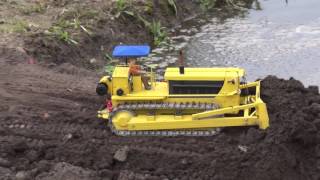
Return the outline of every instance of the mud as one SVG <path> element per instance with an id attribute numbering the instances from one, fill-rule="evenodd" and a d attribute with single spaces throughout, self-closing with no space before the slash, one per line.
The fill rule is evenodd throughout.
<path id="1" fill-rule="evenodd" d="M 35 12 L 22 16 L 39 22 L 40 30 L 34 30 L 33 26 L 28 27 L 28 33 L 17 36 L 7 34 L 1 35 L 0 46 L 0 180 L 23 179 L 49 180 L 80 179 L 92 180 L 111 179 L 125 180 L 130 179 L 267 179 L 320 179 L 320 102 L 319 89 L 315 87 L 305 88 L 300 82 L 293 79 L 285 80 L 270 76 L 262 81 L 262 98 L 267 102 L 271 123 L 270 129 L 263 131 L 254 127 L 246 128 L 227 128 L 215 137 L 177 137 L 173 138 L 155 137 L 119 137 L 112 135 L 103 122 L 96 118 L 96 112 L 103 100 L 96 96 L 95 87 L 99 77 L 96 72 L 87 69 L 95 69 L 105 65 L 104 54 L 119 42 L 128 43 L 140 43 L 151 42 L 152 36 L 140 23 L 130 17 L 113 20 L 110 5 L 101 6 L 104 1 L 48 1 L 50 7 L 45 14 Z M 87 7 L 91 9 L 102 7 L 103 16 L 91 25 L 94 35 L 89 37 L 84 33 L 76 40 L 81 43 L 77 46 L 72 46 L 46 35 L 43 31 L 56 22 L 54 15 L 61 13 L 61 6 L 72 10 L 80 2 L 79 7 Z M 149 21 L 153 18 L 160 19 L 165 27 L 179 27 L 182 22 L 195 16 L 199 10 L 193 1 L 183 0 L 178 6 L 178 14 L 176 18 L 172 11 L 169 17 L 166 7 L 157 4 L 151 14 L 143 13 Z M 1 7 L 3 18 L 21 16 L 17 9 Z M 96 63 L 89 62 L 93 58 L 97 59 Z"/>
<path id="2" fill-rule="evenodd" d="M 177 15 L 169 8 L 167 1 L 145 1 L 133 0 L 133 6 L 126 10 L 134 13 L 133 17 L 124 13 L 119 17 L 115 17 L 117 10 L 115 7 L 115 2 L 111 2 L 100 1 L 94 3 L 90 1 L 79 2 L 77 1 L 70 1 L 67 6 L 70 9 L 76 9 L 81 13 L 85 14 L 81 21 L 83 24 L 87 24 L 92 34 L 90 35 L 80 32 L 73 32 L 73 34 L 79 34 L 74 37 L 79 44 L 77 45 L 71 45 L 58 39 L 48 35 L 44 32 L 29 33 L 24 40 L 24 46 L 29 54 L 39 60 L 47 62 L 52 62 L 58 65 L 67 62 L 79 67 L 85 67 L 91 69 L 98 69 L 104 66 L 107 60 L 104 54 L 111 52 L 112 48 L 119 43 L 130 44 L 143 44 L 147 43 L 153 46 L 153 35 L 138 17 L 138 15 L 143 17 L 146 21 L 151 22 L 154 20 L 161 22 L 161 26 L 171 28 L 177 27 L 188 18 L 195 16 L 200 13 L 199 3 L 183 0 L 177 4 Z M 62 15 L 59 19 L 66 20 L 73 20 L 73 16 Z M 84 17 L 92 11 L 100 12 L 93 17 Z M 93 57 L 97 60 L 94 64 L 89 62 Z M 55 3 L 60 4 L 54 1 L 50 1 L 49 6 Z M 62 7 L 55 7 L 60 10 Z M 54 20 L 52 24 L 57 23 Z M 70 30 L 71 32 L 76 30 Z"/>
<path id="3" fill-rule="evenodd" d="M 103 100 L 98 98 L 94 91 L 95 83 L 98 79 L 95 73 L 83 69 L 75 68 L 70 64 L 49 68 L 36 64 L 31 64 L 22 57 L 19 51 L 12 49 L 10 53 L 4 50 L 0 62 L 0 179 L 130 179 L 291 179 L 320 179 L 320 101 L 319 90 L 315 87 L 305 88 L 302 83 L 293 79 L 285 80 L 270 76 L 262 80 L 262 98 L 267 102 L 271 125 L 265 132 L 254 127 L 246 128 L 227 128 L 215 137 L 177 137 L 173 138 L 147 137 L 119 137 L 112 135 L 100 120 L 95 117 L 96 111 Z M 115 155 L 117 151 L 126 148 L 126 157 L 119 161 Z"/>

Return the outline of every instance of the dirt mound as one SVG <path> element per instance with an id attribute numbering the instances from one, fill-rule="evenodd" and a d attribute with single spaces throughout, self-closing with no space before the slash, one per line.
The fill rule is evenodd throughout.
<path id="1" fill-rule="evenodd" d="M 20 178 L 43 179 L 64 177 L 71 174 L 84 175 L 80 178 L 104 179 L 237 179 L 320 179 L 320 159 L 320 97 L 317 87 L 305 88 L 300 82 L 293 79 L 285 80 L 270 76 L 264 79 L 262 83 L 262 98 L 267 101 L 271 125 L 265 132 L 254 127 L 246 128 L 225 128 L 221 133 L 214 137 L 177 137 L 173 138 L 155 137 L 118 137 L 111 134 L 101 121 L 95 118 L 96 112 L 101 101 L 94 93 L 95 82 L 99 79 L 92 74 L 79 71 L 69 71 L 69 65 L 48 69 L 36 64 L 6 64 L 1 62 L 0 71 L 8 76 L 0 76 L 0 142 L 0 172 L 4 178 Z M 115 158 L 115 154 L 124 148 L 126 149 L 126 158 L 120 161 Z M 66 171 L 56 166 L 66 162 L 71 170 Z"/>

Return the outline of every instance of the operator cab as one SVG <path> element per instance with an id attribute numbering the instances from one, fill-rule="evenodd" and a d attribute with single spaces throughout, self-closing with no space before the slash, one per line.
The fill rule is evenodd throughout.
<path id="1" fill-rule="evenodd" d="M 147 68 L 152 72 L 148 72 L 142 68 L 142 66 L 135 64 L 135 61 L 142 57 L 147 57 L 150 53 L 151 48 L 147 45 L 119 45 L 114 48 L 112 53 L 112 57 L 115 58 L 120 59 L 121 64 L 116 66 L 113 73 L 112 72 L 112 77 L 108 77 L 102 78 L 98 85 L 96 90 L 99 95 L 104 95 L 108 94 L 121 96 L 135 92 L 143 91 L 143 89 L 150 90 L 155 81 L 155 74 L 151 68 Z"/>

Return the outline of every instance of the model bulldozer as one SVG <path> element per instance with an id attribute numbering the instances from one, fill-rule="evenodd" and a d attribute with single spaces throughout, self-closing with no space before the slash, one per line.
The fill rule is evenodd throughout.
<path id="1" fill-rule="evenodd" d="M 170 67 L 166 69 L 163 81 L 156 81 L 156 74 L 152 69 L 143 75 L 135 74 L 130 73 L 130 66 L 127 59 L 145 57 L 150 53 L 150 46 L 119 45 L 114 48 L 113 57 L 124 59 L 126 63 L 116 66 L 111 76 L 105 76 L 100 79 L 96 90 L 99 95 L 107 97 L 107 103 L 98 112 L 98 117 L 106 119 L 113 133 L 123 136 L 207 136 L 215 135 L 222 127 L 245 126 L 257 126 L 261 129 L 266 129 L 269 125 L 269 120 L 266 105 L 260 97 L 260 81 L 245 83 L 245 71 L 240 68 L 186 68 L 181 65 L 180 67 Z M 148 76 L 150 88 L 146 89 L 142 80 L 142 76 Z"/>

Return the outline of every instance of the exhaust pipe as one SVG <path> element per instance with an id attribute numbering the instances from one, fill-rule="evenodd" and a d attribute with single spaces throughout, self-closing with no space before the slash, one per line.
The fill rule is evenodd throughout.
<path id="1" fill-rule="evenodd" d="M 184 74 L 185 73 L 184 68 L 184 62 L 183 53 L 181 49 L 179 52 L 179 66 L 180 64 L 179 69 L 180 74 Z"/>

